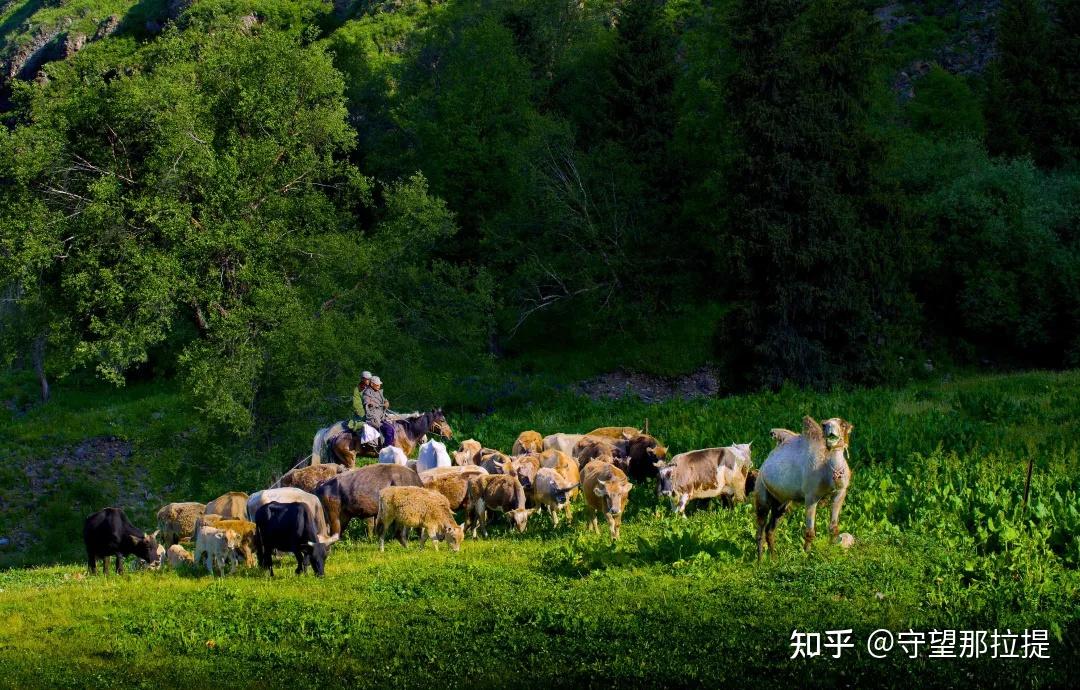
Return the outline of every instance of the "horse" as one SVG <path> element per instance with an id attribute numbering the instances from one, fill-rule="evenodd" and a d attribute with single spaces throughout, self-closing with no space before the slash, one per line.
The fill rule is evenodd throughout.
<path id="1" fill-rule="evenodd" d="M 321 464 L 324 453 L 328 453 L 333 460 L 351 469 L 355 466 L 356 457 L 377 457 L 381 448 L 373 444 L 363 444 L 359 436 L 348 428 L 346 419 L 319 430 L 313 437 L 311 465 Z M 441 409 L 437 408 L 428 412 L 409 415 L 395 415 L 388 417 L 394 426 L 395 434 L 394 445 L 402 450 L 407 456 L 412 454 L 417 446 L 428 433 L 434 432 L 446 439 L 453 439 L 453 432 Z"/>

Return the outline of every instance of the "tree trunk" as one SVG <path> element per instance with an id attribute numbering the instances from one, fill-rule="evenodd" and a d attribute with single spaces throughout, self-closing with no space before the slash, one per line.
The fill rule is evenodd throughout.
<path id="1" fill-rule="evenodd" d="M 41 388 L 41 399 L 43 403 L 48 402 L 50 395 L 50 389 L 45 370 L 45 335 L 39 335 L 34 341 L 32 348 L 32 357 L 35 371 L 38 376 Z"/>

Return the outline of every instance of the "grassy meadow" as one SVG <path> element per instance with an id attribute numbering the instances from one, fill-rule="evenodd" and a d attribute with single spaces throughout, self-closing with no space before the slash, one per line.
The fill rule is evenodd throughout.
<path id="1" fill-rule="evenodd" d="M 3 482 L 0 536 L 22 525 L 35 539 L 21 554 L 3 551 L 0 575 L 0 687 L 159 686 L 181 687 L 352 686 L 708 686 L 752 682 L 822 686 L 1062 686 L 1079 671 L 1080 625 L 1080 372 L 971 377 L 894 389 L 850 390 L 821 394 L 786 388 L 778 393 L 647 405 L 630 400 L 602 403 L 559 393 L 485 415 L 452 414 L 456 435 L 506 449 L 520 429 L 579 431 L 606 424 L 644 422 L 675 451 L 753 440 L 755 465 L 765 460 L 771 426 L 798 428 L 801 415 L 842 416 L 854 423 L 851 451 L 853 482 L 840 524 L 858 540 L 849 551 L 830 544 L 823 528 L 811 554 L 801 552 L 802 509 L 797 507 L 781 522 L 776 560 L 755 564 L 751 507 L 701 507 L 685 519 L 671 517 L 648 483 L 634 488 L 620 543 L 585 532 L 580 521 L 554 529 L 546 517 L 534 519 L 523 536 L 496 525 L 490 540 L 467 540 L 459 554 L 390 544 L 381 555 L 357 524 L 331 554 L 324 580 L 293 576 L 290 556 L 273 581 L 254 569 L 216 581 L 204 573 L 140 573 L 91 580 L 81 559 L 81 520 L 92 510 L 127 495 L 129 515 L 145 528 L 160 501 L 208 499 L 227 489 L 255 490 L 307 452 L 303 425 L 269 431 L 263 448 L 202 436 L 172 390 L 161 384 L 134 385 L 118 392 L 60 390 L 51 405 L 14 412 L 0 430 Z M 864 647 L 868 633 L 878 627 L 893 630 L 1043 628 L 1050 631 L 1049 659 L 951 659 L 907 658 L 897 646 L 886 659 L 873 659 Z M 29 486 L 19 470 L 58 448 L 103 435 L 131 444 L 118 481 L 68 475 L 52 493 L 18 506 Z M 852 627 L 856 648 L 807 660 L 790 660 L 792 630 L 819 632 Z M 1021 505 L 1027 459 L 1034 459 L 1030 503 Z M 149 506 L 129 497 L 149 494 Z"/>

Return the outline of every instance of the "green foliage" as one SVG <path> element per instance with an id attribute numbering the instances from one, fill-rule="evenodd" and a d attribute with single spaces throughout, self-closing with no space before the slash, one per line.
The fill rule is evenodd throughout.
<path id="1" fill-rule="evenodd" d="M 965 81 L 936 66 L 917 82 L 915 97 L 905 110 L 916 131 L 935 136 L 958 136 L 980 138 L 984 135 L 985 126 L 979 100 Z"/>

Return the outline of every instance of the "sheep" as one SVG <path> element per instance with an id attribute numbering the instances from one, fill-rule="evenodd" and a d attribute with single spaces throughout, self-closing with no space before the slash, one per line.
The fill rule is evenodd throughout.
<path id="1" fill-rule="evenodd" d="M 422 548 L 427 538 L 432 540 L 437 551 L 439 539 L 449 541 L 452 551 L 459 551 L 464 535 L 464 526 L 456 523 L 448 501 L 441 493 L 420 487 L 402 486 L 392 486 L 380 490 L 376 530 L 379 537 L 381 553 L 385 548 L 385 535 L 387 530 L 397 529 L 398 539 L 403 546 L 407 547 L 407 529 L 420 528 L 420 544 Z"/>
<path id="2" fill-rule="evenodd" d="M 280 486 L 298 488 L 311 493 L 322 483 L 347 470 L 346 466 L 335 463 L 324 463 L 291 470 L 280 479 Z"/>
<path id="3" fill-rule="evenodd" d="M 157 524 L 161 537 L 160 542 L 166 546 L 170 546 L 186 539 L 191 539 L 195 533 L 195 521 L 204 513 L 205 505 L 197 502 L 181 502 L 177 503 L 170 503 L 157 510 Z"/>

